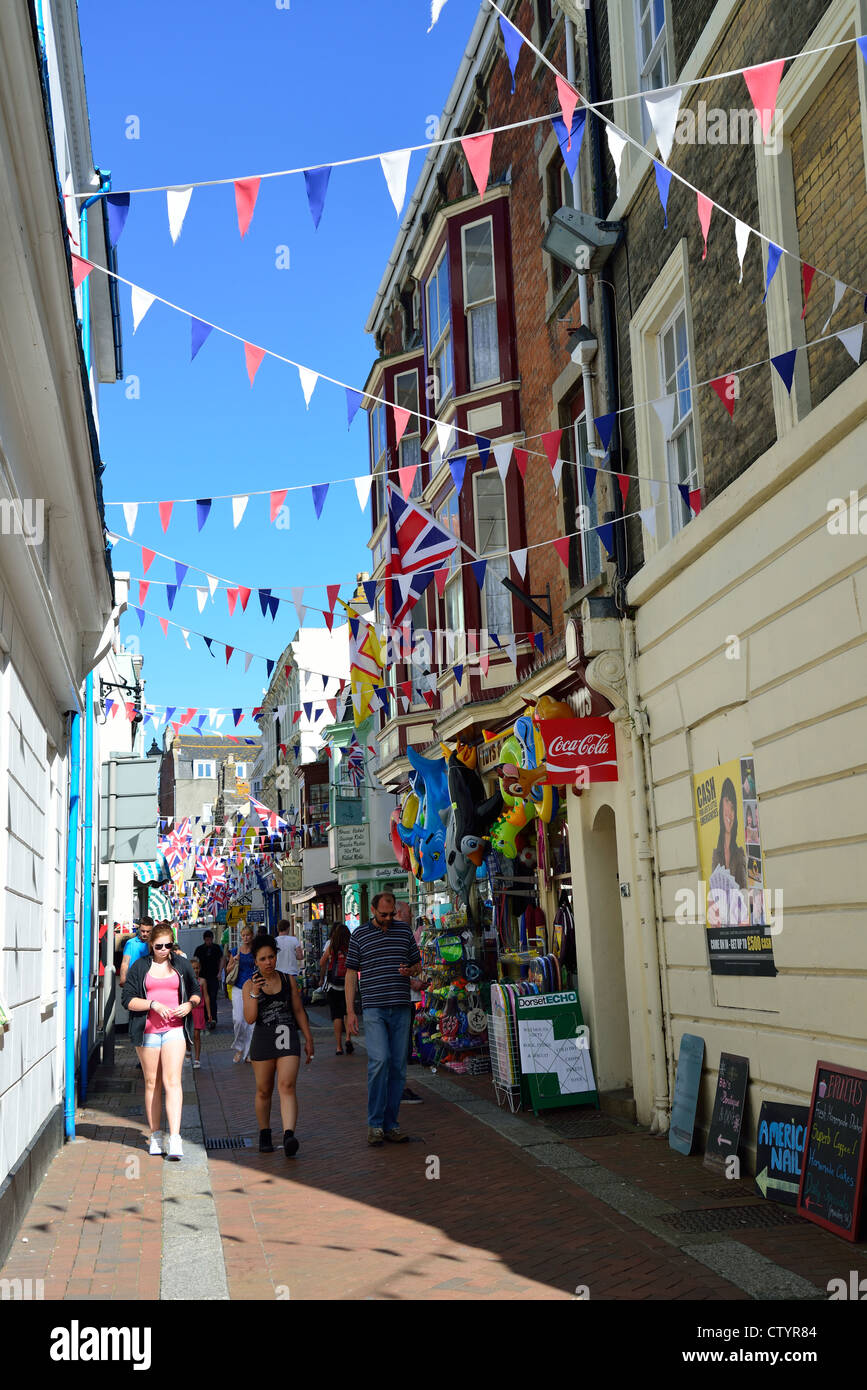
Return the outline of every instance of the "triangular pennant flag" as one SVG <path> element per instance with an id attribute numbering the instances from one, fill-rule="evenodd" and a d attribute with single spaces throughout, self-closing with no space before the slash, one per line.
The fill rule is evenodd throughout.
<path id="1" fill-rule="evenodd" d="M 490 658 L 488 654 L 484 653 L 479 656 L 479 666 L 483 676 L 487 676 L 490 664 Z"/>
<path id="2" fill-rule="evenodd" d="M 582 145 L 586 119 L 586 112 L 583 108 L 576 111 L 572 120 L 571 131 L 567 129 L 562 120 L 556 117 L 552 117 L 552 123 L 570 179 L 574 179 Z"/>
<path id="3" fill-rule="evenodd" d="M 409 422 L 411 412 L 403 407 L 392 405 L 392 411 L 396 444 L 398 447 Z"/>
<path id="4" fill-rule="evenodd" d="M 207 579 L 210 592 L 210 596 L 212 600 L 217 589 L 219 582 L 217 578 L 209 574 L 205 574 Z"/>
<path id="5" fill-rule="evenodd" d="M 139 619 L 140 624 L 140 628 L 143 628 L 145 620 L 145 613 L 143 609 L 137 606 L 135 610 Z"/>
<path id="6" fill-rule="evenodd" d="M 689 498 L 690 495 L 688 485 L 683 483 L 677 484 L 677 488 L 681 496 L 684 505 L 688 510 L 690 505 Z"/>
<path id="7" fill-rule="evenodd" d="M 514 456 L 521 478 L 525 478 L 528 464 L 529 454 L 527 450 L 515 447 L 514 450 Z"/>
<path id="8" fill-rule="evenodd" d="M 302 716 L 301 709 L 294 711 L 292 721 L 293 725 L 298 722 Z"/>
<path id="9" fill-rule="evenodd" d="M 470 564 L 477 582 L 479 589 L 483 589 L 487 565 L 487 561 L 483 559 Z"/>
<path id="10" fill-rule="evenodd" d="M 233 616 L 239 595 L 239 591 L 237 587 L 229 587 L 227 590 L 227 599 L 230 616 Z"/>
<path id="11" fill-rule="evenodd" d="M 667 202 L 672 174 L 665 166 L 654 160 L 654 170 L 657 188 L 664 214 L 664 229 L 667 229 Z"/>
<path id="12" fill-rule="evenodd" d="M 137 518 L 138 508 L 138 502 L 122 503 L 126 527 L 130 537 L 132 537 Z"/>
<path id="13" fill-rule="evenodd" d="M 493 446 L 493 452 L 496 466 L 502 483 L 505 484 L 512 457 L 513 446 L 512 442 L 497 444 Z"/>
<path id="14" fill-rule="evenodd" d="M 107 208 L 108 236 L 110 246 L 116 246 L 127 219 L 130 203 L 130 195 L 127 191 L 121 193 L 107 195 L 104 200 Z"/>
<path id="15" fill-rule="evenodd" d="M 304 175 L 308 202 L 315 229 L 318 229 L 322 214 L 331 171 L 331 166 L 322 166 L 316 168 L 305 170 Z"/>
<path id="16" fill-rule="evenodd" d="M 689 505 L 694 515 L 698 515 L 701 509 L 701 490 L 699 488 L 689 490 L 688 499 Z"/>
<path id="17" fill-rule="evenodd" d="M 463 664 L 456 664 L 452 667 L 456 684 L 461 686 L 464 668 Z"/>
<path id="18" fill-rule="evenodd" d="M 244 237 L 249 227 L 257 200 L 260 184 L 260 178 L 247 178 L 234 181 L 234 190 L 240 237 Z"/>
<path id="19" fill-rule="evenodd" d="M 226 645 L 225 648 L 225 659 L 227 666 L 234 651 L 234 647 Z"/>
<path id="20" fill-rule="evenodd" d="M 807 309 L 807 302 L 814 278 L 816 268 L 803 262 L 802 267 L 802 278 L 804 294 L 804 305 L 800 318 L 804 319 Z"/>
<path id="21" fill-rule="evenodd" d="M 670 438 L 674 427 L 674 419 L 676 404 L 676 394 L 672 393 L 664 397 L 651 402 L 662 427 L 664 440 L 667 442 Z"/>
<path id="22" fill-rule="evenodd" d="M 244 610 L 245 612 L 252 590 L 243 586 L 239 586 L 238 591 L 243 612 Z"/>
<path id="23" fill-rule="evenodd" d="M 260 603 L 260 607 L 263 617 L 267 615 L 271 593 L 271 589 L 264 589 L 260 588 L 258 591 L 258 595 Z"/>
<path id="24" fill-rule="evenodd" d="M 656 533 L 656 526 L 655 509 L 653 506 L 640 510 L 639 515 L 642 522 L 651 535 L 655 537 Z"/>
<path id="25" fill-rule="evenodd" d="M 823 335 L 827 334 L 831 320 L 836 312 L 842 299 L 847 287 L 845 283 L 835 279 L 834 286 L 834 297 L 833 306 L 823 327 L 822 331 Z"/>
<path id="26" fill-rule="evenodd" d="M 191 317 L 191 361 L 194 360 L 200 349 L 210 334 L 213 330 L 213 326 L 195 317 Z"/>
<path id="27" fill-rule="evenodd" d="M 189 567 L 181 562 L 176 560 L 175 562 L 176 578 L 176 583 L 179 588 L 182 585 L 188 571 Z"/>
<path id="28" fill-rule="evenodd" d="M 600 524 L 595 528 L 609 556 L 613 558 L 614 552 L 614 545 L 613 536 L 614 530 L 612 522 Z"/>
<path id="29" fill-rule="evenodd" d="M 627 143 L 626 139 L 622 137 L 609 125 L 606 129 L 606 135 L 609 149 L 615 168 L 617 197 L 620 195 L 620 172 L 623 152 Z"/>
<path id="30" fill-rule="evenodd" d="M 435 571 L 434 580 L 439 597 L 442 598 L 444 594 L 445 586 L 449 576 L 449 572 L 448 568 L 442 568 Z"/>
<path id="31" fill-rule="evenodd" d="M 517 644 L 515 635 L 513 633 L 506 645 L 506 649 L 510 662 L 517 668 Z"/>
<path id="32" fill-rule="evenodd" d="M 203 635 L 203 640 L 211 656 L 214 657 L 214 654 L 212 648 L 212 643 L 214 639 Z"/>
<path id="33" fill-rule="evenodd" d="M 558 458 L 554 464 L 552 472 L 552 479 L 555 491 L 555 492 L 559 490 L 562 475 L 563 461 Z"/>
<path id="34" fill-rule="evenodd" d="M 836 336 L 856 363 L 860 363 L 864 327 L 863 322 L 849 329 L 838 332 Z"/>
<path id="35" fill-rule="evenodd" d="M 593 497 L 595 487 L 597 479 L 597 474 L 598 470 L 594 467 L 582 464 L 586 491 L 589 498 Z"/>
<path id="36" fill-rule="evenodd" d="M 452 476 L 456 493 L 460 494 L 464 479 L 467 461 L 466 456 L 458 456 L 449 460 L 449 466 Z"/>
<path id="37" fill-rule="evenodd" d="M 207 587 L 201 586 L 203 587 L 196 587 L 195 590 L 199 613 L 203 612 L 208 596 L 208 592 Z"/>
<path id="38" fill-rule="evenodd" d="M 305 718 L 309 721 L 311 720 L 312 708 L 312 702 L 302 702 L 302 707 Z"/>
<path id="39" fill-rule="evenodd" d="M 288 489 L 281 490 L 275 490 L 270 493 L 270 521 L 273 523 L 277 517 L 285 501 Z"/>
<path id="40" fill-rule="evenodd" d="M 267 675 L 269 682 L 273 671 L 275 662 L 270 659 L 265 659 L 266 669 Z"/>
<path id="41" fill-rule="evenodd" d="M 570 538 L 565 537 L 552 541 L 553 547 L 557 553 L 562 563 L 568 568 L 569 560 L 569 554 Z"/>
<path id="42" fill-rule="evenodd" d="M 142 606 L 145 602 L 150 585 L 150 581 L 140 580 L 139 583 L 139 602 Z"/>
<path id="43" fill-rule="evenodd" d="M 511 551 L 511 558 L 518 572 L 523 579 L 526 575 L 528 550 L 526 548 L 519 548 Z"/>
<path id="44" fill-rule="evenodd" d="M 143 573 L 147 574 L 149 568 L 155 557 L 156 552 L 143 546 L 142 548 L 142 557 Z"/>
<path id="45" fill-rule="evenodd" d="M 443 422 L 437 421 L 436 426 L 437 438 L 441 459 L 445 460 L 453 444 L 453 440 L 455 431 L 455 426 L 453 422 Z"/>
<path id="46" fill-rule="evenodd" d="M 272 596 L 268 601 L 268 607 L 271 620 L 274 621 L 279 611 L 280 600 L 276 596 Z"/>
<path id="47" fill-rule="evenodd" d="M 867 37 L 858 37 L 856 41 L 863 58 L 867 63 Z"/>
<path id="48" fill-rule="evenodd" d="M 654 507 L 658 504 L 661 488 L 661 482 L 656 479 L 651 479 L 649 482 L 649 487 L 651 495 L 651 499 Z"/>
<path id="49" fill-rule="evenodd" d="M 354 418 L 363 400 L 363 394 L 353 388 L 347 387 L 345 390 L 347 406 L 347 427 L 350 428 Z"/>
<path id="50" fill-rule="evenodd" d="M 628 474 L 622 473 L 617 473 L 616 475 L 622 501 L 623 508 L 625 512 L 630 482 L 630 478 Z"/>
<path id="51" fill-rule="evenodd" d="M 354 478 L 355 486 L 360 507 L 363 512 L 369 500 L 373 479 L 372 474 Z"/>
<path id="52" fill-rule="evenodd" d="M 768 246 L 768 256 L 767 263 L 765 292 L 761 302 L 764 304 L 767 298 L 769 287 L 778 266 L 782 253 L 782 248 L 769 241 Z"/>
<path id="53" fill-rule="evenodd" d="M 544 635 L 540 632 L 533 634 L 533 642 L 535 646 L 540 653 L 544 654 Z"/>
<path id="54" fill-rule="evenodd" d="M 323 615 L 326 626 L 329 632 L 333 631 L 334 613 L 323 610 Z"/>
<path id="55" fill-rule="evenodd" d="M 679 86 L 657 90 L 651 95 L 644 95 L 644 102 L 663 162 L 667 164 L 673 145 L 682 92 Z"/>
<path id="56" fill-rule="evenodd" d="M 134 285 L 131 288 L 131 306 L 133 318 L 133 332 L 135 332 L 157 296 Z"/>
<path id="57" fill-rule="evenodd" d="M 320 519 L 329 488 L 329 483 L 311 485 L 311 491 L 317 519 Z"/>
<path id="58" fill-rule="evenodd" d="M 745 253 L 751 229 L 747 224 L 739 220 L 735 219 L 735 226 L 736 248 L 740 271 L 738 284 L 743 283 L 743 269 Z"/>
<path id="59" fill-rule="evenodd" d="M 201 498 L 196 501 L 198 531 L 200 532 L 208 518 L 212 503 L 211 498 Z"/>
<path id="60" fill-rule="evenodd" d="M 166 584 L 166 595 L 168 606 L 171 612 L 177 593 L 177 585 Z"/>
<path id="61" fill-rule="evenodd" d="M 367 580 L 362 582 L 362 587 L 368 606 L 372 609 L 375 603 L 377 588 L 377 580 Z"/>
<path id="62" fill-rule="evenodd" d="M 793 348 L 770 359 L 786 388 L 787 392 L 791 392 L 797 350 Z"/>
<path id="63" fill-rule="evenodd" d="M 753 105 L 759 117 L 764 138 L 767 139 L 775 110 L 778 91 L 786 59 L 779 59 L 760 65 L 744 69 L 743 74 Z"/>
<path id="64" fill-rule="evenodd" d="M 572 87 L 561 75 L 556 74 L 556 88 L 564 126 L 567 130 L 571 132 L 574 112 L 580 98 L 578 94 Z M 567 149 L 571 149 L 571 133 L 567 141 Z"/>
<path id="65" fill-rule="evenodd" d="M 707 196 L 700 192 L 697 195 L 697 208 L 704 244 L 703 248 L 702 259 L 706 259 L 707 253 L 707 238 L 714 204 Z"/>
<path id="66" fill-rule="evenodd" d="M 487 468 L 491 446 L 491 441 L 487 438 L 483 436 L 476 436 L 476 440 L 482 471 Z"/>
<path id="67" fill-rule="evenodd" d="M 500 14 L 499 22 L 512 79 L 511 94 L 515 93 L 515 79 L 517 63 L 523 43 L 523 36 L 504 16 Z"/>
<path id="68" fill-rule="evenodd" d="M 164 617 L 159 617 L 158 620 L 163 631 L 164 637 L 167 637 L 168 633 L 168 620 Z"/>
<path id="69" fill-rule="evenodd" d="M 242 518 L 249 500 L 249 495 L 241 495 L 232 497 L 233 529 L 236 529 Z"/>
<path id="70" fill-rule="evenodd" d="M 167 211 L 171 238 L 173 243 L 176 243 L 181 231 L 192 193 L 192 185 L 170 188 L 166 190 Z"/>
<path id="71" fill-rule="evenodd" d="M 617 412 L 611 412 L 603 416 L 594 418 L 594 422 L 596 426 L 597 432 L 603 447 L 606 451 L 609 449 L 613 431 L 617 416 Z"/>
<path id="72" fill-rule="evenodd" d="M 162 501 L 158 503 L 158 510 L 161 524 L 164 534 L 166 533 L 171 519 L 174 503 L 172 500 Z"/>
<path id="73" fill-rule="evenodd" d="M 431 23 L 426 33 L 430 33 L 437 22 L 447 0 L 431 0 Z"/>
<path id="74" fill-rule="evenodd" d="M 330 584 L 326 586 L 328 605 L 329 611 L 333 613 L 335 604 L 339 593 L 340 584 Z M 327 688 L 328 680 L 324 677 L 324 684 L 323 689 Z"/>
<path id="75" fill-rule="evenodd" d="M 404 149 L 381 154 L 379 158 L 390 196 L 398 216 L 401 212 L 405 198 L 408 172 L 412 150 Z"/>
<path id="76" fill-rule="evenodd" d="M 244 346 L 246 366 L 251 387 L 252 387 L 258 370 L 266 354 L 266 350 L 260 347 L 255 346 L 245 341 Z"/>
<path id="77" fill-rule="evenodd" d="M 311 369 L 299 365 L 298 369 L 301 386 L 305 401 L 305 405 L 309 410 L 309 403 L 317 382 L 319 378 L 319 374 Z"/>
<path id="78" fill-rule="evenodd" d="M 548 431 L 542 434 L 541 439 L 542 446 L 551 467 L 553 469 L 558 456 L 563 430 L 560 429 Z"/>
<path id="79" fill-rule="evenodd" d="M 710 384 L 727 410 L 731 418 L 733 418 L 736 378 L 734 374 L 729 374 L 711 381 Z"/>
<path id="80" fill-rule="evenodd" d="M 77 289 L 89 275 L 93 269 L 92 265 L 75 254 L 71 253 L 73 281 L 74 288 Z"/>
<path id="81" fill-rule="evenodd" d="M 243 712 L 242 708 L 233 708 L 232 710 L 234 725 L 237 728 L 243 716 Z"/>
<path id="82" fill-rule="evenodd" d="M 460 143 L 472 176 L 480 197 L 484 197 L 489 177 L 491 156 L 494 133 L 490 131 L 475 135 L 461 138 Z"/>
<path id="83" fill-rule="evenodd" d="M 304 587 L 292 587 L 292 600 L 295 607 L 298 619 L 299 627 L 303 627 L 304 617 L 306 613 L 306 608 L 303 603 Z"/>
<path id="84" fill-rule="evenodd" d="M 398 470 L 399 483 L 402 494 L 405 500 L 409 500 L 412 489 L 418 469 L 416 464 L 400 467 Z"/>

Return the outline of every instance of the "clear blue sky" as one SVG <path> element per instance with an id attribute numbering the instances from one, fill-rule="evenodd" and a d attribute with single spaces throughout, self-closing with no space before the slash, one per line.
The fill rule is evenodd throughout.
<path id="1" fill-rule="evenodd" d="M 422 143 L 428 116 L 441 112 L 477 12 L 476 0 L 450 0 L 429 35 L 429 0 L 293 1 L 286 11 L 270 0 L 196 0 L 117 5 L 117 0 L 86 0 L 80 14 L 94 157 L 118 189 L 256 174 Z M 378 161 L 333 171 L 319 231 L 313 229 L 302 175 L 263 181 L 250 231 L 240 241 L 232 186 L 194 190 L 180 239 L 170 242 L 164 192 L 134 196 L 118 250 L 120 274 L 204 318 L 361 388 L 376 352 L 363 328 L 399 225 Z M 364 412 L 347 432 L 344 392 L 320 380 L 306 412 L 296 369 L 266 358 L 251 391 L 241 345 L 213 332 L 191 365 L 189 319 L 155 303 L 133 337 L 128 288 L 121 286 L 125 376 L 140 379 L 140 397 L 130 399 L 124 384 L 102 387 L 100 408 L 106 502 L 208 496 L 360 475 L 369 469 Z M 290 530 L 270 526 L 267 498 L 252 498 L 237 531 L 232 529 L 230 501 L 215 502 L 204 530 L 197 533 L 194 504 L 177 506 L 165 536 L 155 506 L 140 508 L 133 539 L 191 565 L 185 583 L 205 584 L 196 566 L 252 588 L 267 587 L 288 597 L 292 586 L 308 584 L 307 602 L 325 608 L 325 583 L 349 582 L 368 563 L 369 510 L 362 516 L 352 483 L 331 488 L 318 524 L 309 492 L 289 493 Z M 140 637 L 148 701 L 180 707 L 256 706 L 266 681 L 264 663 L 255 660 L 246 676 L 237 651 L 227 669 L 221 647 L 212 661 L 199 637 L 187 652 L 177 628 L 165 640 L 155 617 L 148 617 Z M 283 604 L 275 622 L 262 617 L 255 591 L 245 614 L 230 617 L 224 589 L 200 616 L 193 590 L 181 590 L 170 613 L 163 586 L 153 583 L 145 607 L 233 646 L 277 658 L 298 625 L 293 607 Z M 115 569 L 141 577 L 141 550 L 123 541 L 113 551 Z M 174 582 L 174 565 L 157 557 L 146 577 Z M 423 165 L 420 151 L 410 163 L 407 200 Z M 123 511 L 109 506 L 108 525 L 126 534 Z M 139 619 L 132 613 L 122 620 L 123 637 L 139 635 Z M 289 246 L 290 269 L 276 269 L 277 248 Z M 140 139 L 126 138 L 129 116 L 139 117 Z M 245 718 L 239 732 L 257 732 Z"/>

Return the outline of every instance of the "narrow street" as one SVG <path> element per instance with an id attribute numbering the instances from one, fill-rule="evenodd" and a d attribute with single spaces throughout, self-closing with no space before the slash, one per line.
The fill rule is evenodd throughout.
<path id="1" fill-rule="evenodd" d="M 147 1156 L 139 1066 L 125 1039 L 120 1040 L 114 1069 L 99 1068 L 87 1106 L 78 1116 L 77 1139 L 58 1154 L 36 1196 L 0 1278 L 43 1280 L 46 1300 L 574 1300 L 824 1300 L 828 1280 L 851 1267 L 867 1275 L 867 1250 L 861 1245 L 841 1254 L 839 1240 L 760 1200 L 750 1180 L 728 1184 L 644 1132 L 586 1109 L 517 1117 L 496 1108 L 489 1078 L 451 1077 L 413 1066 L 408 1079 L 424 1103 L 401 1109 L 402 1126 L 412 1137 L 406 1147 L 367 1148 L 365 1127 L 366 1053 L 336 1057 L 330 1028 L 319 1010 L 312 1011 L 317 1057 L 299 1076 L 301 1152 L 295 1160 L 257 1153 L 251 1068 L 232 1064 L 231 1033 L 226 1021 L 204 1041 L 200 1071 L 185 1065 L 184 1160 L 178 1165 Z M 776 1222 L 712 1230 L 732 1218 L 733 1207 L 748 1221 Z M 280 1116 L 275 1100 L 272 1126 L 277 1137 Z"/>

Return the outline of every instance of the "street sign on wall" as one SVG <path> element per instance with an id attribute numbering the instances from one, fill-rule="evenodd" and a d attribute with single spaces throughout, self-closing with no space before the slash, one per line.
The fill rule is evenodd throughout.
<path id="1" fill-rule="evenodd" d="M 113 754 L 102 766 L 100 855 L 102 862 L 132 863 L 156 860 L 158 851 L 158 828 L 159 813 L 157 789 L 159 757 L 142 758 Z"/>

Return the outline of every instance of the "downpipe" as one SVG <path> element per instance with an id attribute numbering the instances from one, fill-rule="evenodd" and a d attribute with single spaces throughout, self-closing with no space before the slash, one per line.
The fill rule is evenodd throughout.
<path id="1" fill-rule="evenodd" d="M 66 1140 L 75 1139 L 75 1067 L 76 1021 L 75 998 L 76 894 L 77 880 L 81 766 L 80 729 L 80 714 L 73 710 L 69 716 L 69 788 L 66 881 L 64 923 L 65 929 L 65 1059 L 64 1082 L 64 1123 Z"/>
<path id="2" fill-rule="evenodd" d="M 82 908 L 80 1064 L 79 1093 L 81 1105 L 87 1100 L 89 1064 L 90 999 L 92 978 L 93 924 L 93 777 L 95 726 L 93 699 L 93 674 L 91 669 L 86 678 L 85 774 L 84 841 Z"/>

